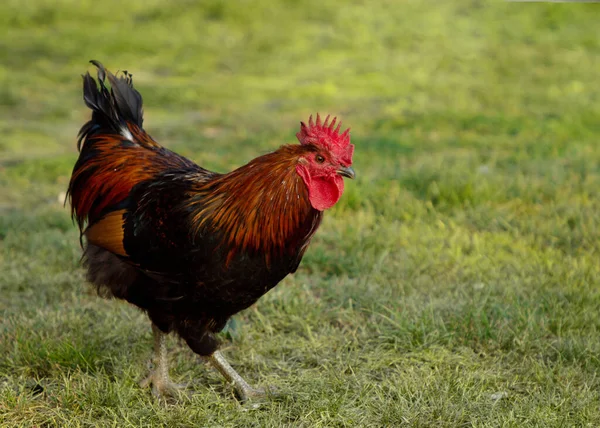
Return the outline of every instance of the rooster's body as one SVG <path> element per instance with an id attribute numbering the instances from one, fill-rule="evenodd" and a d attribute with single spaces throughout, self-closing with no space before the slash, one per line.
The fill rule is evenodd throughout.
<path id="1" fill-rule="evenodd" d="M 84 77 L 84 101 L 93 111 L 92 119 L 80 131 L 80 155 L 73 172 L 69 188 L 73 213 L 86 240 L 85 259 L 89 281 L 109 295 L 126 300 L 146 311 L 154 326 L 158 366 L 148 379 L 157 394 L 169 393 L 169 383 L 165 364 L 164 334 L 174 331 L 198 354 L 209 358 L 229 380 L 234 381 L 240 395 L 246 396 L 254 392 L 231 368 L 217 351 L 218 343 L 214 335 L 222 329 L 230 316 L 248 307 L 290 273 L 296 270 L 311 238 L 320 224 L 323 210 L 335 204 L 343 191 L 342 175 L 353 177 L 351 166 L 352 147 L 347 132 L 341 135 L 328 122 L 303 125 L 298 137 L 302 144 L 284 146 L 276 151 L 257 158 L 229 174 L 214 173 L 200 167 L 193 162 L 160 146 L 142 128 L 142 98 L 133 87 L 130 74 L 117 78 L 95 62 L 98 69 L 99 89 L 89 73 Z M 111 87 L 109 92 L 104 82 L 107 77 Z"/>

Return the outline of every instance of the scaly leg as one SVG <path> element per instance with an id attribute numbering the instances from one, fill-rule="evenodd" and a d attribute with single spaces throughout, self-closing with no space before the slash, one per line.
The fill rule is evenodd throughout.
<path id="1" fill-rule="evenodd" d="M 258 398 L 266 396 L 268 392 L 263 389 L 256 389 L 252 387 L 240 376 L 219 351 L 216 351 L 206 359 L 214 365 L 214 366 L 225 378 L 228 382 L 232 383 L 240 399 L 244 401 L 250 398 Z"/>
<path id="2" fill-rule="evenodd" d="M 160 398 L 176 396 L 180 390 L 184 388 L 184 385 L 175 384 L 170 380 L 168 372 L 168 366 L 166 342 L 166 334 L 153 324 L 152 327 L 154 339 L 154 344 L 153 367 L 148 376 L 140 382 L 140 387 L 145 388 L 152 385 L 152 391 L 154 395 Z"/>

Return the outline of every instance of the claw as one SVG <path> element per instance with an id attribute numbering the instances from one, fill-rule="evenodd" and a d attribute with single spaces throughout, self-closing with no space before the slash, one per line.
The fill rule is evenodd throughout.
<path id="1" fill-rule="evenodd" d="M 254 388 L 247 383 L 235 370 L 227 361 L 219 351 L 215 351 L 212 355 L 207 358 L 212 364 L 225 378 L 229 382 L 234 386 L 236 393 L 241 402 L 253 399 L 260 399 L 277 394 L 274 388 Z"/>
<path id="2" fill-rule="evenodd" d="M 279 392 L 273 387 L 255 388 L 247 386 L 247 387 L 240 386 L 233 384 L 236 389 L 236 394 L 242 402 L 248 401 L 259 400 L 279 395 Z"/>
<path id="3" fill-rule="evenodd" d="M 176 398 L 185 392 L 186 384 L 179 384 L 172 382 L 168 377 L 164 378 L 159 371 L 151 371 L 148 376 L 139 382 L 139 386 L 142 388 L 147 388 L 151 386 L 153 395 L 157 398 L 160 399 Z"/>

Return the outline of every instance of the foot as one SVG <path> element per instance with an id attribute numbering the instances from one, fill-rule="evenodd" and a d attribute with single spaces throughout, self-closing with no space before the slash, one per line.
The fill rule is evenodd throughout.
<path id="1" fill-rule="evenodd" d="M 226 380 L 234 386 L 238 398 L 242 401 L 265 398 L 276 394 L 275 388 L 258 389 L 251 386 L 240 376 L 226 360 L 222 354 L 217 350 L 211 355 L 207 357 L 207 360 L 224 376 Z"/>
<path id="2" fill-rule="evenodd" d="M 236 390 L 236 394 L 240 400 L 244 402 L 247 401 L 258 400 L 266 398 L 270 396 L 277 395 L 277 391 L 272 387 L 260 388 L 255 388 L 248 385 L 241 385 L 233 384 Z"/>
<path id="3" fill-rule="evenodd" d="M 152 370 L 146 378 L 139 382 L 140 387 L 145 388 L 151 386 L 153 395 L 160 399 L 176 398 L 185 392 L 186 384 L 179 384 L 172 382 L 168 376 L 161 374 L 159 370 Z"/>
<path id="4" fill-rule="evenodd" d="M 168 372 L 168 368 L 166 342 L 166 335 L 157 327 L 153 323 L 154 349 L 153 359 L 149 364 L 150 374 L 138 384 L 143 388 L 145 388 L 151 385 L 153 394 L 158 398 L 173 398 L 177 397 L 183 392 L 185 385 L 176 384 L 171 381 Z"/>

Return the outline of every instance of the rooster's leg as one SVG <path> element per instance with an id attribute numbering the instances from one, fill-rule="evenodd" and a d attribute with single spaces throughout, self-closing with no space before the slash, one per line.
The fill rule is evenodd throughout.
<path id="1" fill-rule="evenodd" d="M 151 372 L 147 377 L 140 382 L 140 386 L 144 388 L 152 385 L 152 391 L 155 396 L 160 397 L 173 397 L 177 395 L 180 390 L 184 388 L 184 385 L 175 384 L 170 380 L 168 372 L 168 366 L 166 340 L 167 335 L 153 324 L 152 327 L 154 339 L 154 352 Z"/>
<path id="2" fill-rule="evenodd" d="M 266 396 L 268 392 L 263 389 L 257 389 L 252 387 L 240 376 L 219 351 L 216 351 L 207 358 L 224 377 L 228 382 L 232 383 L 240 399 L 244 401 L 250 398 L 257 398 Z"/>

